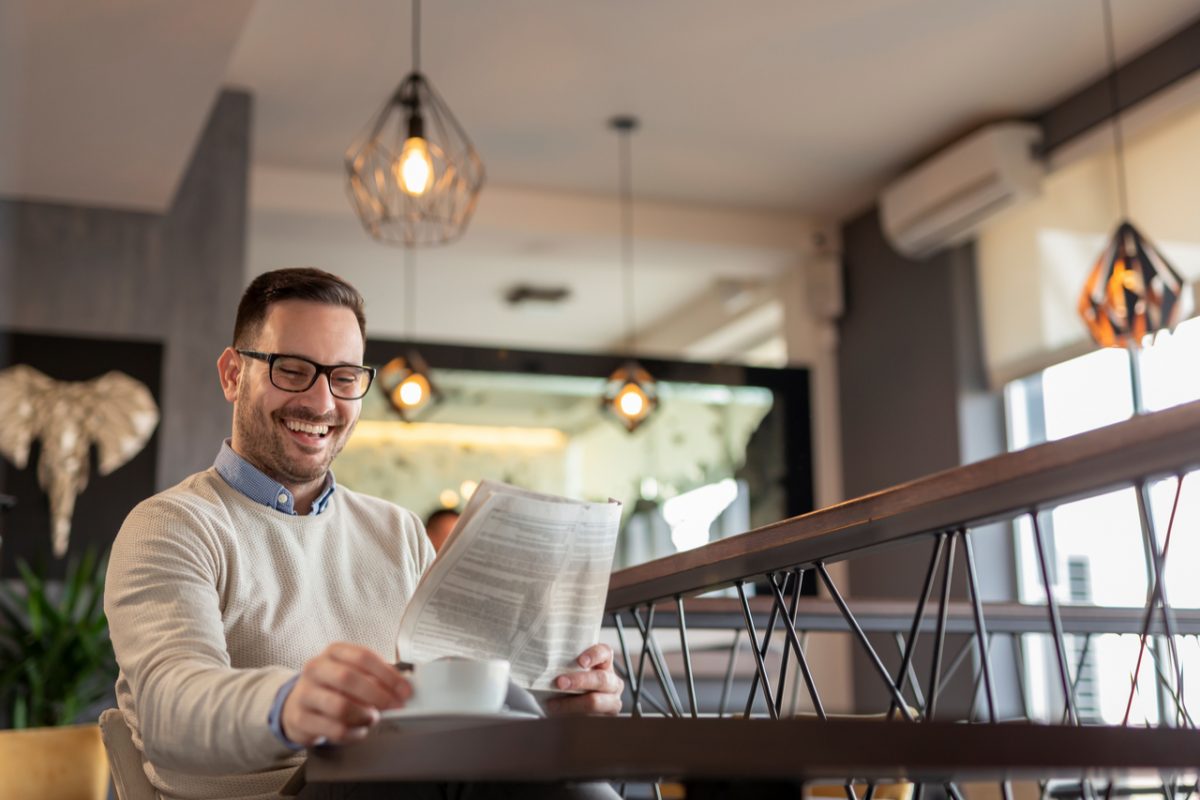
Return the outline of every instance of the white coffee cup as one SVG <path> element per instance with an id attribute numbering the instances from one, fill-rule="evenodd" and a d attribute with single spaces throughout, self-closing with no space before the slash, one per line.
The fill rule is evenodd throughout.
<path id="1" fill-rule="evenodd" d="M 433 714 L 494 713 L 502 709 L 508 691 L 510 670 L 510 662 L 502 659 L 473 659 L 462 657 L 447 657 L 415 665 L 409 677 L 414 693 L 405 706 L 408 710 Z"/>

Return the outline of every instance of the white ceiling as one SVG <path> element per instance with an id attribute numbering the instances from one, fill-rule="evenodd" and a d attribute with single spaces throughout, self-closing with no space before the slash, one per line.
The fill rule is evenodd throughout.
<path id="1" fill-rule="evenodd" d="M 83 0 L 0 0 L 0 195 L 159 211 L 168 206 L 219 89 L 228 63 L 253 4 L 252 0 L 225 0 L 209 3 L 164 3 L 145 0 L 116 0 L 100 3 Z"/>
<path id="2" fill-rule="evenodd" d="M 726 206 L 781 209 L 835 217 L 860 208 L 899 167 L 985 120 L 1033 113 L 1102 74 L 1105 62 L 1101 0 L 749 0 L 742 2 L 703 0 L 448 0 L 424 3 L 421 65 L 476 142 L 493 184 L 606 193 L 615 190 L 615 140 L 604 124 L 613 113 L 632 112 L 644 120 L 633 146 L 638 196 Z M 225 78 L 256 93 L 256 157 L 264 164 L 338 170 L 343 151 L 411 66 L 409 3 L 396 0 L 257 0 Z M 1141 50 L 1200 14 L 1195 0 L 1114 0 L 1119 57 Z"/>
<path id="3" fill-rule="evenodd" d="M 424 69 L 463 122 L 484 158 L 492 185 L 609 193 L 615 189 L 615 143 L 604 123 L 615 112 L 634 112 L 644 120 L 633 150 L 638 196 L 725 206 L 782 209 L 835 218 L 859 208 L 900 167 L 985 119 L 1035 112 L 1105 71 L 1100 0 L 724 0 L 425 0 L 422 42 Z M 153 0 L 2 0 L 0 15 L 0 194 L 162 209 L 222 80 L 255 92 L 255 160 L 268 165 L 337 171 L 343 150 L 411 65 L 409 4 L 401 0 L 232 0 L 164 3 Z M 1113 0 L 1120 57 L 1139 51 L 1200 15 L 1195 0 Z"/>
<path id="4" fill-rule="evenodd" d="M 341 173 L 306 171 L 260 166 L 251 175 L 249 275 L 283 265 L 318 265 L 340 273 L 365 293 L 371 332 L 376 337 L 572 351 L 608 349 L 619 344 L 625 332 L 619 244 L 619 209 L 613 197 L 486 186 L 467 234 L 454 244 L 415 251 L 417 309 L 412 320 L 407 315 L 403 249 L 377 243 L 365 234 L 351 210 Z M 644 343 L 670 338 L 670 331 L 655 337 L 655 322 L 690 304 L 721 281 L 771 282 L 796 265 L 809 246 L 814 225 L 793 214 L 642 201 L 636 204 L 634 320 Z M 502 300 L 508 289 L 520 283 L 569 289 L 570 298 L 551 307 L 514 308 Z M 677 356 L 684 352 L 673 344 L 654 351 Z M 714 326 L 727 321 L 714 313 L 709 320 Z"/>
<path id="5" fill-rule="evenodd" d="M 402 252 L 374 243 L 359 229 L 342 190 L 341 154 L 411 66 L 409 4 L 403 0 L 237 0 L 162 3 L 156 0 L 0 0 L 0 195 L 160 211 L 166 208 L 220 86 L 244 87 L 254 95 L 254 142 L 247 274 L 286 264 L 316 264 L 343 274 L 365 290 L 376 335 L 515 346 L 589 350 L 612 347 L 624 333 L 620 288 L 615 137 L 604 124 L 613 113 L 636 113 L 644 123 L 633 142 L 637 243 L 636 318 L 645 341 L 676 341 L 684 331 L 661 329 L 688 309 L 717 309 L 722 286 L 771 282 L 813 254 L 812 234 L 867 206 L 879 188 L 906 165 L 986 120 L 1036 112 L 1104 74 L 1101 0 L 652 0 L 425 0 L 421 66 L 462 122 L 485 161 L 489 178 L 471 228 L 460 243 L 420 252 L 420 305 L 415 321 L 403 318 Z M 1196 0 L 1113 0 L 1121 59 L 1144 49 L 1200 15 Z M 522 281 L 568 286 L 574 298 L 552 313 L 512 311 L 500 299 L 507 287 Z"/>

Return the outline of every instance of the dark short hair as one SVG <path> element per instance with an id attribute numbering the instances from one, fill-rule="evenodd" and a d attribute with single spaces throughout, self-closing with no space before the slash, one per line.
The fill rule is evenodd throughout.
<path id="1" fill-rule="evenodd" d="M 366 339 L 366 325 L 363 296 L 354 287 L 340 277 L 319 269 L 307 268 L 286 268 L 262 273 L 253 280 L 244 292 L 238 307 L 233 334 L 233 347 L 245 347 L 261 327 L 272 304 L 288 300 L 303 300 L 345 307 L 354 312 L 365 343 Z"/>
<path id="2" fill-rule="evenodd" d="M 436 521 L 444 517 L 452 516 L 456 519 L 460 516 L 457 510 L 445 508 L 441 508 L 435 510 L 427 516 L 425 523 L 425 527 L 428 528 Z"/>

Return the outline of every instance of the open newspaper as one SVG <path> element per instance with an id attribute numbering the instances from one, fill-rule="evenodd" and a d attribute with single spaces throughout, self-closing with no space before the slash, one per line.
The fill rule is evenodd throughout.
<path id="1" fill-rule="evenodd" d="M 448 655 L 505 658 L 511 662 L 513 682 L 532 690 L 552 690 L 553 678 L 575 667 L 574 658 L 598 640 L 621 513 L 620 502 L 592 503 L 532 492 L 494 481 L 482 481 L 433 564 L 425 572 L 402 617 L 398 642 L 399 658 L 417 663 Z"/>

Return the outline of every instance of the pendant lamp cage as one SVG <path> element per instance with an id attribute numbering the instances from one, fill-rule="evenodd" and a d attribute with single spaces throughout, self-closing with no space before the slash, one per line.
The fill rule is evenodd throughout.
<path id="1" fill-rule="evenodd" d="M 420 0 L 413 0 L 412 38 L 413 68 L 345 153 L 348 192 L 354 208 L 367 233 L 381 242 L 409 247 L 445 244 L 460 238 L 468 226 L 486 177 L 483 163 L 461 124 L 420 68 Z"/>
<path id="2" fill-rule="evenodd" d="M 1113 236 L 1092 267 L 1078 301 L 1078 311 L 1094 341 L 1101 346 L 1140 348 L 1144 335 L 1177 325 L 1180 316 L 1183 279 L 1157 249 L 1129 220 L 1125 157 L 1118 94 L 1114 27 L 1110 0 L 1103 0 L 1107 56 L 1109 69 L 1108 85 L 1112 114 L 1112 126 L 1119 208 L 1121 220 Z"/>

